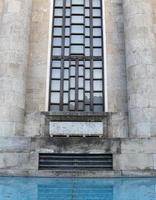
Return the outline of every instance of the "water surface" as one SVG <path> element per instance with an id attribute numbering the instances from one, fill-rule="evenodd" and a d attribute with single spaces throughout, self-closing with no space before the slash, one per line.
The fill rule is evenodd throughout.
<path id="1" fill-rule="evenodd" d="M 10 177 L 12 178 L 4 177 L 0 177 L 0 200 L 156 200 L 156 178 L 114 178 L 109 179 L 103 178 L 95 178 L 91 179 L 83 178 L 32 178 Z"/>

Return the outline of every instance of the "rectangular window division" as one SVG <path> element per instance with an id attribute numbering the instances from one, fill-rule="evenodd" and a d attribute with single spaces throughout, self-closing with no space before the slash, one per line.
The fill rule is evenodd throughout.
<path id="1" fill-rule="evenodd" d="M 49 110 L 57 112 L 66 111 L 97 112 L 104 112 L 104 70 L 103 47 L 102 6 L 102 0 L 54 0 L 52 36 L 51 53 L 51 62 L 49 96 Z"/>

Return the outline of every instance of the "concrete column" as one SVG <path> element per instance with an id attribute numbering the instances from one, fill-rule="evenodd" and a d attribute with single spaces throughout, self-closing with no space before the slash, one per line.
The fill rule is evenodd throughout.
<path id="1" fill-rule="evenodd" d="M 123 0 L 124 16 L 125 37 L 126 51 L 127 78 L 128 84 L 128 98 L 129 120 L 129 133 L 130 137 L 148 137 L 156 135 L 156 45 L 155 36 L 153 30 L 153 24 L 152 7 L 151 0 Z"/>
<path id="2" fill-rule="evenodd" d="M 31 11 L 31 0 L 3 0 L 3 12 L 1 17 L 0 40 L 0 136 L 7 136 L 22 135 L 23 133 L 24 114 L 25 102 L 25 85 L 26 71 L 28 62 L 29 36 L 30 23 Z"/>

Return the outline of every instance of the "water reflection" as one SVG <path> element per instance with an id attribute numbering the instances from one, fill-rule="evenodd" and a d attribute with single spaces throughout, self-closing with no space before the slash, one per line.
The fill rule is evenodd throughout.
<path id="1" fill-rule="evenodd" d="M 134 178 L 102 179 L 68 179 L 46 178 L 12 178 L 0 177 L 0 200 L 57 200 L 116 200 L 156 200 L 156 178 Z"/>

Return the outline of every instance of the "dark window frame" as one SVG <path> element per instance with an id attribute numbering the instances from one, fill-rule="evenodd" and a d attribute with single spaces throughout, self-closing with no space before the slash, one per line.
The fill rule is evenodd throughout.
<path id="1" fill-rule="evenodd" d="M 70 11 L 70 16 L 66 16 L 66 10 L 70 8 L 65 5 L 66 0 L 63 0 L 63 7 L 55 7 L 55 0 L 54 0 L 53 15 L 52 39 L 51 54 L 50 73 L 49 96 L 49 111 L 56 111 L 55 109 L 52 109 L 52 106 L 57 106 L 57 112 L 82 112 L 104 112 L 105 108 L 104 103 L 105 94 L 104 87 L 104 57 L 103 34 L 103 26 L 102 19 L 103 21 L 102 10 L 102 0 L 100 0 L 101 6 L 97 8 L 92 6 L 92 0 L 89 0 L 90 6 L 91 7 L 87 7 L 83 5 L 84 11 L 89 8 L 90 17 L 85 17 L 85 14 L 72 14 L 71 8 Z M 83 26 L 84 30 L 83 34 L 71 33 L 72 25 L 82 25 L 84 24 L 71 23 L 72 16 L 83 16 L 85 24 L 86 19 L 89 19 L 90 26 L 86 25 Z M 72 54 L 70 47 L 75 44 L 71 44 L 71 35 L 83 35 L 84 39 L 82 44 L 76 44 L 76 46 L 83 45 L 83 54 Z M 72 88 L 70 86 L 72 78 L 75 78 L 75 100 L 70 99 Z M 56 103 L 51 103 L 51 93 L 59 93 L 60 97 L 60 101 Z M 54 80 L 60 81 L 60 90 L 52 90 L 51 86 Z M 94 103 L 94 93 L 102 94 L 102 103 Z M 86 38 L 90 39 L 90 46 L 87 47 L 90 51 L 90 56 L 86 56 L 84 53 L 86 49 L 85 42 Z M 93 89 L 94 82 L 99 80 L 102 84 L 102 89 L 98 91 Z M 52 78 L 52 70 L 60 69 L 61 73 L 60 74 L 61 78 Z M 97 70 L 101 69 L 102 73 L 102 78 L 98 78 L 94 79 L 93 73 L 97 68 Z M 95 36 L 93 33 L 94 28 L 101 28 L 101 36 Z M 54 36 L 54 32 L 55 28 L 61 28 L 62 32 L 61 36 Z M 100 10 L 102 16 L 94 17 L 93 12 L 94 8 Z M 70 73 L 72 66 L 73 61 L 75 64 L 76 73 L 74 77 Z M 55 9 L 62 9 L 63 16 L 55 16 Z M 93 53 L 94 49 L 101 49 L 101 56 L 94 56 Z M 78 99 L 78 92 L 81 88 L 84 92 L 83 93 L 83 101 Z M 93 25 L 93 19 L 101 19 L 101 26 Z M 101 39 L 101 45 L 93 46 L 93 39 Z M 61 41 L 61 46 L 54 45 L 54 39 L 58 37 Z M 54 55 L 53 53 L 55 48 L 60 48 L 61 54 L 59 55 Z M 55 25 L 54 22 L 56 18 L 62 20 L 62 25 Z M 101 64 L 101 68 L 93 66 L 93 62 L 97 62 L 95 61 L 100 61 L 102 65 Z M 90 90 L 85 90 L 85 81 L 87 84 L 87 81 L 90 81 Z M 82 88 L 78 86 L 79 82 L 78 79 L 83 77 L 83 86 Z M 60 61 L 60 68 L 54 66 L 52 61 Z M 90 28 L 90 36 L 85 36 L 85 28 Z M 68 92 L 64 90 L 64 81 L 68 81 Z M 85 93 L 90 95 L 90 101 L 85 102 Z M 68 94 L 68 103 L 64 103 L 64 94 Z M 85 70 L 89 70 L 90 74 L 90 78 L 85 77 Z M 69 55 L 65 55 L 65 51 L 68 46 L 70 51 Z M 79 75 L 79 70 L 82 65 L 83 69 L 83 75 Z M 68 68 L 68 78 L 64 78 L 64 73 Z M 66 28 L 69 28 L 69 36 L 66 36 L 65 33 Z M 75 109 L 70 108 L 70 103 L 75 103 Z M 66 27 L 66 19 L 70 19 L 70 24 Z M 90 67 L 87 67 L 84 63 L 88 61 L 90 62 Z M 69 63 L 69 68 L 65 67 L 65 63 L 67 60 Z M 65 45 L 66 39 L 69 39 L 69 46 Z M 95 110 L 95 107 L 101 106 L 100 111 Z M 78 103 L 82 103 L 82 108 L 81 110 Z M 75 4 L 74 7 L 79 6 Z M 86 1 L 84 0 L 84 5 Z M 85 109 L 88 107 L 88 110 Z"/>

